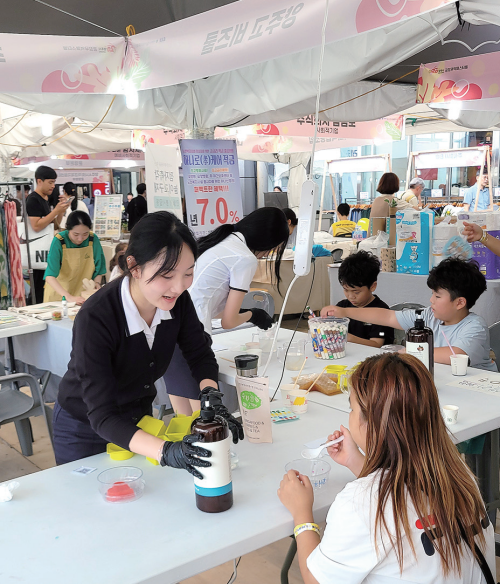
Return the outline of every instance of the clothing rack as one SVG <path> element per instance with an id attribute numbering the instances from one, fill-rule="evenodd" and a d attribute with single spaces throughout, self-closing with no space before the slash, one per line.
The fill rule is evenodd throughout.
<path id="1" fill-rule="evenodd" d="M 32 300 L 32 304 L 36 304 L 37 301 L 34 286 L 33 274 L 33 270 L 31 264 L 31 260 L 29 243 L 28 230 L 28 218 L 26 208 L 26 197 L 24 187 L 27 184 L 31 189 L 33 185 L 31 181 L 23 181 L 19 182 L 17 181 L 15 182 L 0 182 L 0 187 L 6 186 L 8 187 L 15 186 L 21 186 L 22 200 L 22 206 L 23 220 L 25 224 L 25 235 L 27 252 L 28 268 L 28 272 L 30 283 L 30 287 Z M 4 201 L 6 196 L 9 196 L 5 194 Z"/>

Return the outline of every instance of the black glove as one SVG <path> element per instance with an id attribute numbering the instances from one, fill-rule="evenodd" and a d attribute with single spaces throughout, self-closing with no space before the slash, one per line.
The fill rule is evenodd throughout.
<path id="1" fill-rule="evenodd" d="M 257 308 L 253 308 L 249 310 L 252 312 L 252 316 L 249 321 L 254 324 L 261 329 L 266 330 L 270 328 L 274 324 L 274 319 L 267 312 L 262 309 Z"/>
<path id="2" fill-rule="evenodd" d="M 200 394 L 200 399 L 201 401 L 209 395 L 210 395 L 210 403 L 216 413 L 227 421 L 228 425 L 233 437 L 233 443 L 237 444 L 239 440 L 244 440 L 244 434 L 242 424 L 233 417 L 222 403 L 222 398 L 223 394 L 213 387 L 205 387 Z"/>
<path id="3" fill-rule="evenodd" d="M 160 463 L 163 466 L 169 466 L 175 468 L 181 468 L 186 470 L 198 479 L 203 479 L 203 475 L 194 467 L 211 467 L 211 462 L 195 457 L 211 457 L 211 452 L 199 446 L 193 446 L 192 442 L 197 442 L 201 439 L 197 435 L 192 434 L 184 436 L 182 442 L 165 442 Z"/>

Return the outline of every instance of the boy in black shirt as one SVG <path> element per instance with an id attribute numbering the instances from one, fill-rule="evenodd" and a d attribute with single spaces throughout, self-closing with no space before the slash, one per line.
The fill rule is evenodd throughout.
<path id="1" fill-rule="evenodd" d="M 338 302 L 337 306 L 348 308 L 357 307 L 384 308 L 388 310 L 389 306 L 373 294 L 377 286 L 377 278 L 380 271 L 380 264 L 378 258 L 372 254 L 365 251 L 360 251 L 347 257 L 342 263 L 339 269 L 339 281 L 344 290 L 346 299 Z M 356 343 L 379 348 L 383 345 L 394 343 L 394 331 L 391 327 L 380 326 L 351 319 L 348 328 L 348 342 Z"/>

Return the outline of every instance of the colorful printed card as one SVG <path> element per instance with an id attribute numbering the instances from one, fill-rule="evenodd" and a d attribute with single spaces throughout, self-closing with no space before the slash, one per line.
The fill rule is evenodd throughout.
<path id="1" fill-rule="evenodd" d="M 271 419 L 273 423 L 280 423 L 292 421 L 300 419 L 300 417 L 294 413 L 286 409 L 278 409 L 274 410 L 271 410 Z"/>

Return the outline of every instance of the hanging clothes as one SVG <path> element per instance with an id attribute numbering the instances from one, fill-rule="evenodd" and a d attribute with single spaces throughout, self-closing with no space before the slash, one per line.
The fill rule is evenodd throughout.
<path id="1" fill-rule="evenodd" d="M 12 304 L 12 300 L 9 273 L 8 246 L 7 248 L 7 233 L 4 208 L 2 203 L 0 211 L 0 309 L 7 310 Z"/>
<path id="2" fill-rule="evenodd" d="M 4 204 L 7 232 L 7 242 L 9 266 L 11 288 L 12 294 L 12 302 L 15 307 L 21 307 L 26 305 L 25 287 L 24 284 L 21 257 L 20 243 L 16 220 L 17 208 L 15 202 L 7 200 Z"/>

